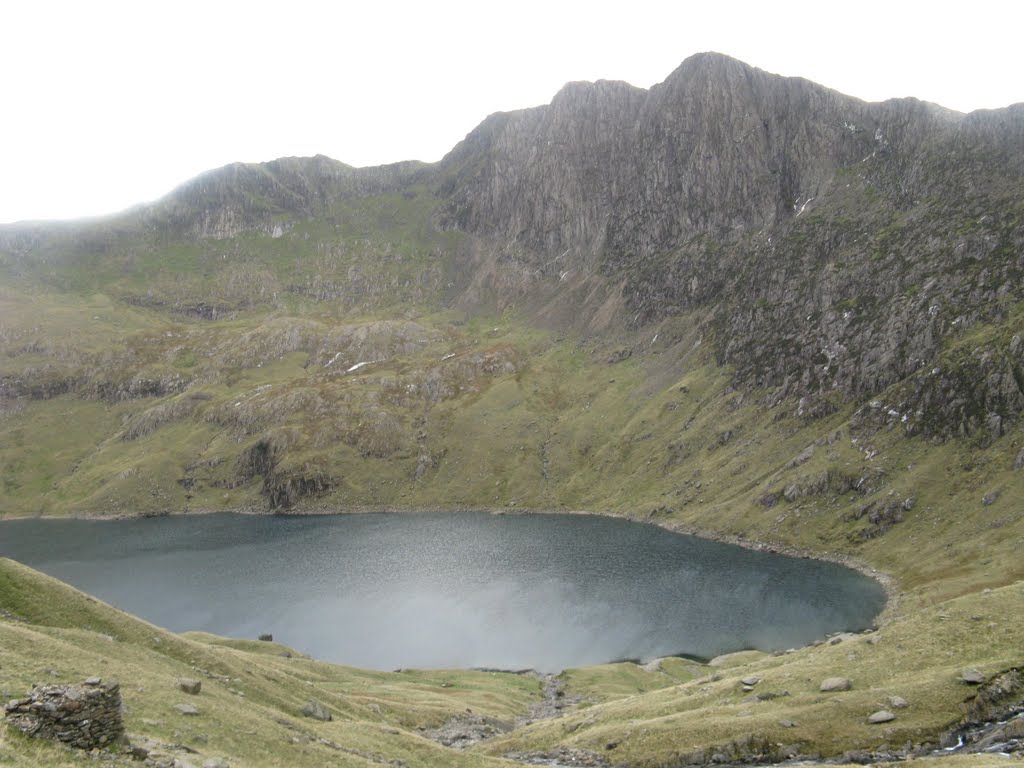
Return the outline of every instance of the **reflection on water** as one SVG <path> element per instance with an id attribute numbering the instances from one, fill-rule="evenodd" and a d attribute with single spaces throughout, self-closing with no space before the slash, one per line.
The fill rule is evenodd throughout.
<path id="1" fill-rule="evenodd" d="M 884 604 L 884 591 L 872 579 L 833 564 L 771 555 L 667 532 L 657 527 L 597 516 L 493 515 L 482 513 L 422 513 L 303 517 L 242 516 L 229 514 L 115 521 L 23 520 L 0 522 L 0 553 L 53 575 L 126 610 L 175 631 L 200 630 L 249 639 L 270 631 L 276 639 L 324 660 L 370 668 L 427 667 L 483 667 L 552 670 L 619 659 L 684 654 L 701 657 L 752 647 L 770 651 L 804 644 L 833 631 L 866 627 Z"/>

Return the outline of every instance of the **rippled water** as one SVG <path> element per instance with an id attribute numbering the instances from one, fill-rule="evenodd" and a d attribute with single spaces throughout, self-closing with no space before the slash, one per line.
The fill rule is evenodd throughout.
<path id="1" fill-rule="evenodd" d="M 0 553 L 60 578 L 119 607 L 174 631 L 203 630 L 246 639 L 268 631 L 278 640 L 324 660 L 370 668 L 453 667 L 535 668 L 548 671 L 612 660 L 679 654 L 707 657 L 748 647 L 771 651 L 806 644 L 832 631 L 864 629 L 884 606 L 884 592 L 874 580 L 834 564 L 756 552 L 608 517 L 570 515 L 494 515 L 483 513 L 420 513 L 301 517 L 214 515 L 112 521 L 20 520 L 0 522 Z"/>

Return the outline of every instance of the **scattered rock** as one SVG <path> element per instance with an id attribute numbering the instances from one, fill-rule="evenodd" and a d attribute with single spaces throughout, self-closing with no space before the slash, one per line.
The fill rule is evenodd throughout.
<path id="1" fill-rule="evenodd" d="M 147 760 L 150 755 L 150 751 L 147 747 L 140 745 L 132 744 L 129 749 L 129 754 L 134 760 L 141 761 Z"/>
<path id="2" fill-rule="evenodd" d="M 985 682 L 986 678 L 980 671 L 972 668 L 964 668 L 961 673 L 961 681 L 966 684 L 973 685 L 979 685 Z"/>
<path id="3" fill-rule="evenodd" d="M 1015 459 L 1013 466 L 1014 469 L 1020 471 L 1018 470 L 1024 469 L 1024 449 L 1021 449 L 1018 453 Z"/>
<path id="4" fill-rule="evenodd" d="M 99 686 L 102 681 L 100 677 L 90 677 L 83 680 L 83 685 L 88 686 Z"/>
<path id="5" fill-rule="evenodd" d="M 819 690 L 823 692 L 832 692 L 847 691 L 852 688 L 852 680 L 842 677 L 830 677 L 822 681 Z"/>
<path id="6" fill-rule="evenodd" d="M 178 704 L 173 707 L 178 713 L 184 716 L 197 716 L 200 714 L 200 710 L 195 705 L 189 704 Z"/>
<path id="7" fill-rule="evenodd" d="M 315 700 L 310 699 L 302 708 L 302 715 L 309 718 L 325 722 L 332 721 L 332 715 L 326 706 Z"/>
<path id="8" fill-rule="evenodd" d="M 777 721 L 780 727 L 787 728 L 793 728 L 798 726 L 798 723 L 794 721 L 786 719 Z"/>
<path id="9" fill-rule="evenodd" d="M 905 699 L 899 696 L 894 695 L 889 697 L 888 701 L 891 707 L 895 709 L 904 709 L 909 707 L 909 702 Z"/>
<path id="10" fill-rule="evenodd" d="M 177 688 L 183 692 L 193 695 L 199 695 L 201 688 L 201 681 L 188 678 L 179 678 L 176 682 Z"/>
<path id="11" fill-rule="evenodd" d="M 609 765 L 608 761 L 598 753 L 588 750 L 571 747 L 561 747 L 550 751 L 542 752 L 518 752 L 508 753 L 502 756 L 507 759 L 534 765 L 581 766 L 589 768 L 603 768 Z"/>
<path id="12" fill-rule="evenodd" d="M 146 761 L 146 765 L 155 768 L 184 768 L 184 763 L 176 760 L 173 756 L 166 753 L 154 751 L 150 751 L 149 756 Z"/>
<path id="13" fill-rule="evenodd" d="M 857 765 L 868 765 L 875 762 L 875 756 L 870 752 L 866 750 L 849 750 L 842 753 L 841 760 L 844 763 L 849 763 Z"/>
<path id="14" fill-rule="evenodd" d="M 540 679 L 542 686 L 542 699 L 531 704 L 526 715 L 516 719 L 516 725 L 525 725 L 538 720 L 558 717 L 581 701 L 581 697 L 577 695 L 566 695 L 564 689 L 564 680 L 556 674 L 544 674 L 530 673 Z"/>
<path id="15" fill-rule="evenodd" d="M 783 697 L 787 697 L 790 695 L 788 691 L 777 692 L 773 691 L 763 691 L 754 696 L 755 700 L 760 702 L 772 700 Z"/>
<path id="16" fill-rule="evenodd" d="M 763 679 L 759 676 L 753 675 L 752 676 L 748 676 L 741 679 L 741 684 L 745 686 L 755 686 Z"/>
<path id="17" fill-rule="evenodd" d="M 892 712 L 885 710 L 880 710 L 868 716 L 867 722 L 871 724 L 879 724 L 889 722 L 894 720 L 895 716 Z"/>
<path id="18" fill-rule="evenodd" d="M 504 721 L 471 713 L 452 717 L 439 728 L 427 731 L 423 734 L 447 747 L 459 749 L 464 749 L 485 740 L 512 730 L 513 724 Z"/>
<path id="19" fill-rule="evenodd" d="M 982 504 L 985 506 L 990 506 L 998 499 L 1001 494 L 1000 490 L 994 490 L 984 495 L 982 499 Z"/>
<path id="20" fill-rule="evenodd" d="M 209 758 L 203 762 L 203 768 L 230 768 L 229 763 L 225 760 L 221 758 Z"/>

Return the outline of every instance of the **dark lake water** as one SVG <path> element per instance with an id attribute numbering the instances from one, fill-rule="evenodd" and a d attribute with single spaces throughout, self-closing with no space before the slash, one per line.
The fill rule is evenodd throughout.
<path id="1" fill-rule="evenodd" d="M 872 579 L 834 564 L 761 553 L 669 532 L 653 526 L 600 516 L 494 515 L 483 513 L 423 513 L 300 517 L 213 515 L 111 521 L 19 520 L 0 522 L 0 552 L 63 580 L 114 605 L 174 631 L 201 630 L 247 639 L 271 631 L 275 639 L 322 659 L 366 668 L 455 667 L 534 668 L 547 671 L 626 658 L 641 659 L 678 654 L 706 657 L 750 647 L 768 651 L 806 644 L 830 632 L 866 628 L 885 604 L 884 590 Z"/>

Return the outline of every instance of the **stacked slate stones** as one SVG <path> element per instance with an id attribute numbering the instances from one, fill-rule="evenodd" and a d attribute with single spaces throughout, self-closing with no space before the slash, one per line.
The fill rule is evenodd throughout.
<path id="1" fill-rule="evenodd" d="M 56 740 L 77 748 L 89 750 L 111 746 L 123 740 L 122 702 L 118 683 L 114 681 L 104 683 L 98 678 L 89 678 L 81 686 L 52 684 L 35 686 L 27 697 L 12 700 L 4 706 L 7 722 L 30 736 Z"/>

